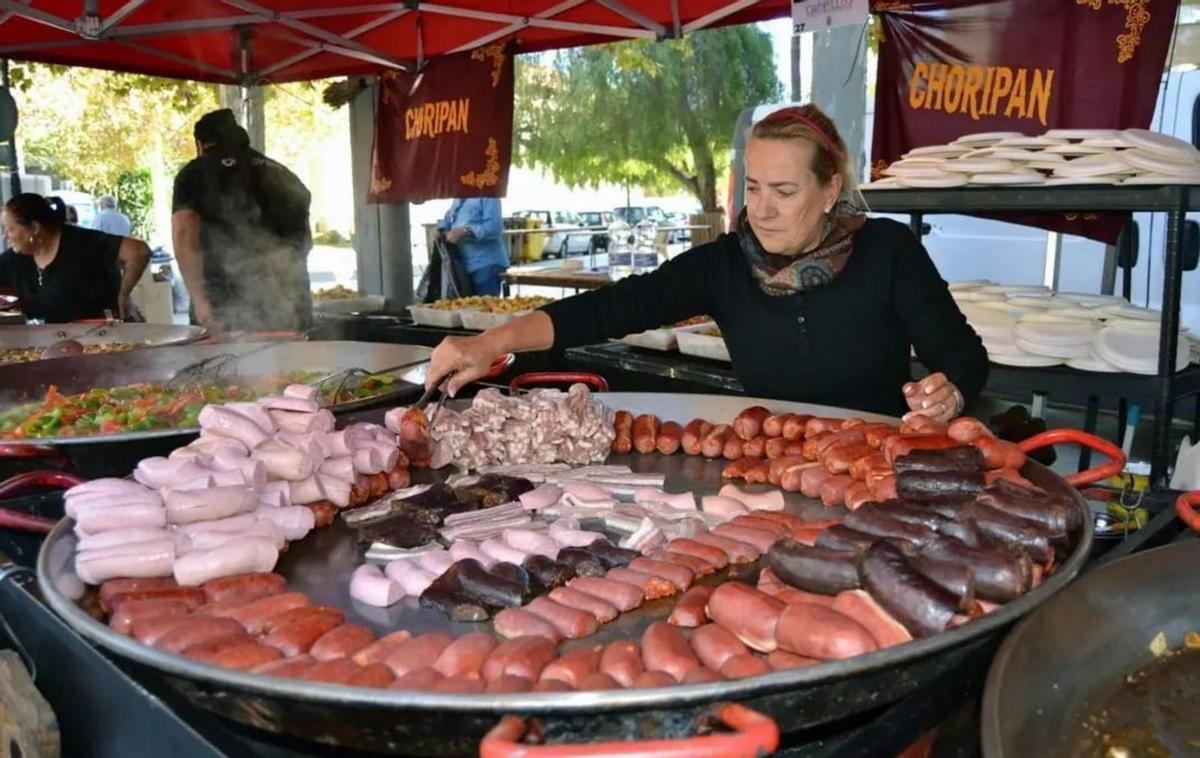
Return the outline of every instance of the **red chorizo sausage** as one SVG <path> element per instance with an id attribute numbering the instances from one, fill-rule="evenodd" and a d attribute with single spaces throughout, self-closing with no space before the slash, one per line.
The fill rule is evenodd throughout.
<path id="1" fill-rule="evenodd" d="M 487 686 L 480 678 L 461 675 L 452 677 L 446 677 L 438 681 L 432 686 L 431 691 L 438 692 L 466 694 L 475 694 L 483 692 Z"/>
<path id="2" fill-rule="evenodd" d="M 658 417 L 651 414 L 644 414 L 635 418 L 632 428 L 633 447 L 638 453 L 649 454 L 655 451 L 656 444 L 660 423 Z"/>
<path id="3" fill-rule="evenodd" d="M 700 665 L 687 640 L 678 627 L 662 622 L 655 622 L 648 627 L 642 637 L 641 643 L 643 663 L 647 671 L 660 671 L 669 675 L 677 682 L 681 681 L 690 671 Z"/>
<path id="4" fill-rule="evenodd" d="M 109 626 L 118 632 L 127 635 L 131 633 L 135 621 L 156 616 L 171 617 L 185 616 L 189 610 L 187 604 L 180 600 L 168 599 L 150 599 L 124 602 L 111 616 L 109 620 Z"/>
<path id="5" fill-rule="evenodd" d="M 683 430 L 682 426 L 676 422 L 670 421 L 662 424 L 659 430 L 656 442 L 656 448 L 659 453 L 665 455 L 674 455 L 680 448 Z"/>
<path id="6" fill-rule="evenodd" d="M 185 622 L 175 626 L 156 640 L 155 646 L 173 653 L 178 653 L 192 645 L 223 637 L 247 635 L 245 631 L 235 620 L 207 617 L 190 617 Z"/>
<path id="7" fill-rule="evenodd" d="M 636 587 L 642 591 L 646 600 L 653 600 L 675 594 L 679 591 L 673 583 L 661 577 L 622 567 L 616 567 L 608 571 L 604 578 Z"/>
<path id="8" fill-rule="evenodd" d="M 767 458 L 771 460 L 785 456 L 787 453 L 788 448 L 791 443 L 782 438 L 769 439 L 764 447 L 764 452 Z"/>
<path id="9" fill-rule="evenodd" d="M 734 420 L 733 425 L 736 435 L 744 441 L 749 440 L 759 435 L 762 430 L 763 423 L 771 414 L 767 408 L 760 406 L 752 406 L 741 411 Z"/>
<path id="10" fill-rule="evenodd" d="M 789 526 L 778 521 L 763 518 L 754 514 L 743 514 L 732 519 L 726 523 L 738 526 L 742 526 L 761 530 L 771 532 L 779 536 L 789 536 L 792 530 Z"/>
<path id="11" fill-rule="evenodd" d="M 565 653 L 549 663 L 541 672 L 539 681 L 554 679 L 564 682 L 574 689 L 579 688 L 583 679 L 599 670 L 602 648 L 601 644 L 589 647 L 578 648 Z"/>
<path id="12" fill-rule="evenodd" d="M 244 634 L 240 636 L 232 636 L 214 639 L 191 646 L 181 651 L 181 655 L 202 662 L 226 668 L 241 670 L 248 670 L 268 662 L 283 658 L 279 651 L 259 643 L 252 638 Z"/>
<path id="13" fill-rule="evenodd" d="M 703 440 L 711 430 L 713 425 L 706 420 L 697 418 L 690 421 L 684 429 L 681 440 L 681 444 L 682 448 L 686 454 L 694 456 L 700 454 Z"/>
<path id="14" fill-rule="evenodd" d="M 872 502 L 876 499 L 867 483 L 863 481 L 853 481 L 846 489 L 844 494 L 843 501 L 846 508 L 852 511 L 856 509 L 865 503 Z"/>
<path id="15" fill-rule="evenodd" d="M 156 599 L 167 600 L 175 600 L 183 602 L 188 606 L 189 610 L 194 610 L 205 604 L 204 592 L 197 587 L 181 587 L 175 586 L 166 588 L 137 590 L 111 595 L 107 602 L 107 611 L 112 612 L 118 611 L 122 604 L 135 601 Z"/>
<path id="16" fill-rule="evenodd" d="M 411 639 L 411 633 L 407 630 L 397 630 L 371 643 L 352 655 L 353 659 L 362 666 L 366 666 L 383 661 L 391 651 L 399 645 Z"/>
<path id="17" fill-rule="evenodd" d="M 838 431 L 822 437 L 814 442 L 814 449 L 817 459 L 821 459 L 824 453 L 833 447 L 851 444 L 866 444 L 866 435 L 860 428 L 851 428 Z"/>
<path id="18" fill-rule="evenodd" d="M 855 620 L 828 607 L 812 604 L 797 603 L 787 605 L 780 616 L 776 629 L 776 644 L 782 649 L 800 656 L 822 660 L 841 659 L 873 651 L 878 647 L 870 632 Z"/>
<path id="19" fill-rule="evenodd" d="M 485 690 L 489 694 L 493 693 L 502 694 L 528 692 L 532 690 L 533 686 L 533 682 L 524 677 L 506 674 L 488 684 Z"/>
<path id="20" fill-rule="evenodd" d="M 881 502 L 898 497 L 896 489 L 896 475 L 889 469 L 873 469 L 867 476 L 866 483 L 873 498 Z"/>
<path id="21" fill-rule="evenodd" d="M 773 485 L 778 486 L 781 484 L 782 476 L 784 471 L 792 466 L 809 465 L 818 465 L 820 464 L 811 463 L 802 456 L 784 456 L 777 458 L 771 460 L 768 469 L 768 482 Z"/>
<path id="22" fill-rule="evenodd" d="M 971 443 L 983 455 L 985 466 L 989 469 L 1012 469 L 1019 470 L 1025 463 L 1026 455 L 1018 446 L 1010 442 L 989 436 L 975 438 Z"/>
<path id="23" fill-rule="evenodd" d="M 805 667 L 818 664 L 819 660 L 796 655 L 783 650 L 778 649 L 768 654 L 766 660 L 769 667 L 773 670 L 779 671 Z"/>
<path id="24" fill-rule="evenodd" d="M 319 661 L 298 674 L 296 678 L 303 680 L 336 684 L 342 684 L 362 668 L 350 658 L 338 658 Z"/>
<path id="25" fill-rule="evenodd" d="M 439 657 L 441 652 L 453 641 L 448 634 L 438 632 L 420 635 L 404 641 L 391 647 L 381 662 L 388 666 L 398 679 L 416 670 L 428 667 Z M 361 656 L 356 656 L 354 660 L 358 661 Z"/>
<path id="26" fill-rule="evenodd" d="M 611 677 L 622 686 L 627 687 L 632 686 L 634 682 L 645 670 L 640 649 L 637 643 L 626 640 L 611 643 L 605 647 L 600 659 L 599 670 Z"/>
<path id="27" fill-rule="evenodd" d="M 397 677 L 388 687 L 389 689 L 427 691 L 431 690 L 444 678 L 430 667 L 422 667 Z"/>
<path id="28" fill-rule="evenodd" d="M 631 683 L 630 688 L 655 688 L 672 686 L 678 683 L 676 679 L 665 672 L 659 671 L 644 671 Z"/>
<path id="29" fill-rule="evenodd" d="M 889 468 L 885 454 L 881 452 L 876 452 L 861 457 L 852 462 L 847 473 L 856 481 L 866 481 L 868 473 L 873 469 L 880 469 Z"/>
<path id="30" fill-rule="evenodd" d="M 766 435 L 760 435 L 744 442 L 743 449 L 743 454 L 748 457 L 757 458 L 761 458 L 765 457 L 765 449 L 769 439 Z"/>
<path id="31" fill-rule="evenodd" d="M 214 579 L 203 584 L 201 588 L 205 594 L 206 602 L 212 603 L 233 600 L 251 600 L 284 592 L 286 583 L 282 576 L 272 573 L 248 573 Z"/>
<path id="32" fill-rule="evenodd" d="M 692 571 L 693 575 L 698 578 L 712 573 L 716 570 L 715 566 L 704 560 L 691 555 L 673 552 L 665 549 L 658 549 L 646 554 L 651 559 L 685 567 Z"/>
<path id="33" fill-rule="evenodd" d="M 493 618 L 493 625 L 496 633 L 507 639 L 511 639 L 530 636 L 541 636 L 555 643 L 561 641 L 563 635 L 554 624 L 538 615 L 521 608 L 504 608 Z"/>
<path id="34" fill-rule="evenodd" d="M 482 672 L 484 681 L 491 683 L 506 675 L 510 675 L 522 677 L 532 682 L 536 681 L 544 667 L 557 657 L 557 645 L 544 637 L 538 636 L 515 637 L 502 643 L 491 653 L 483 665 Z"/>
<path id="35" fill-rule="evenodd" d="M 472 632 L 458 638 L 444 648 L 431 666 L 434 670 L 446 677 L 478 674 L 487 659 L 497 646 L 497 641 L 492 635 L 481 632 Z"/>
<path id="36" fill-rule="evenodd" d="M 708 458 L 717 458 L 723 455 L 726 442 L 733 434 L 733 430 L 731 426 L 726 424 L 719 424 L 712 427 L 709 431 L 703 438 L 701 444 L 701 453 Z"/>
<path id="37" fill-rule="evenodd" d="M 722 550 L 730 563 L 748 563 L 756 560 L 763 554 L 755 546 L 738 539 L 708 532 L 696 535 L 691 538 L 695 542 L 713 547 Z"/>
<path id="38" fill-rule="evenodd" d="M 952 420 L 945 428 L 945 435 L 961 443 L 968 444 L 974 443 L 977 439 L 993 437 L 992 431 L 980 420 L 969 416 L 964 416 Z"/>
<path id="39" fill-rule="evenodd" d="M 644 598 L 644 593 L 640 586 L 635 586 L 603 577 L 580 576 L 570 581 L 568 587 L 604 600 L 610 603 L 623 612 L 627 612 L 641 605 Z"/>
<path id="40" fill-rule="evenodd" d="M 684 678 L 681 683 L 684 684 L 696 684 L 722 681 L 723 677 L 718 673 L 704 666 L 700 666 L 690 671 Z"/>
<path id="41" fill-rule="evenodd" d="M 354 686 L 374 688 L 383 688 L 389 686 L 395 679 L 394 673 L 385 665 L 380 662 L 366 666 L 361 666 L 342 683 L 348 686 Z"/>
<path id="42" fill-rule="evenodd" d="M 562 605 L 591 613 L 600 623 L 606 623 L 616 618 L 619 614 L 618 608 L 605 599 L 588 594 L 572 587 L 557 587 L 549 592 L 549 598 Z"/>
<path id="43" fill-rule="evenodd" d="M 783 436 L 783 431 L 784 425 L 787 419 L 796 414 L 784 413 L 771 415 L 764 419 L 762 423 L 761 434 L 768 438 Z"/>
<path id="44" fill-rule="evenodd" d="M 861 590 L 851 590 L 839 593 L 831 605 L 832 609 L 844 614 L 861 624 L 871 635 L 880 648 L 912 641 L 913 637 L 908 630 L 874 601 L 869 594 Z"/>
<path id="45" fill-rule="evenodd" d="M 620 684 L 610 676 L 600 671 L 596 671 L 587 675 L 580 680 L 578 684 L 577 689 L 581 691 L 588 691 L 612 689 L 617 689 L 622 688 Z"/>
<path id="46" fill-rule="evenodd" d="M 375 633 L 365 626 L 354 624 L 344 624 L 328 631 L 313 643 L 309 653 L 315 660 L 322 661 L 349 657 L 364 648 L 375 640 Z"/>
<path id="47" fill-rule="evenodd" d="M 802 414 L 788 414 L 784 421 L 782 429 L 782 437 L 789 442 L 794 442 L 803 440 L 808 422 L 812 419 L 812 415 Z"/>
<path id="48" fill-rule="evenodd" d="M 729 556 L 722 549 L 688 538 L 677 538 L 667 543 L 666 548 L 669 552 L 682 554 L 698 558 L 710 564 L 716 569 L 721 569 L 729 564 Z"/>
<path id="49" fill-rule="evenodd" d="M 290 656 L 309 651 L 313 643 L 328 631 L 344 623 L 344 616 L 333 609 L 314 608 L 313 611 L 334 611 L 331 613 L 311 614 L 276 628 L 263 638 L 263 644 L 276 648 L 286 656 Z"/>
<path id="50" fill-rule="evenodd" d="M 686 591 L 693 583 L 695 576 L 693 572 L 684 566 L 662 562 L 645 557 L 639 557 L 628 563 L 628 568 L 634 570 L 661 577 L 671 582 L 680 591 Z"/>
<path id="51" fill-rule="evenodd" d="M 249 672 L 253 673 L 284 678 L 295 678 L 302 672 L 316 663 L 315 659 L 305 653 L 294 657 L 276 659 L 253 667 Z"/>
<path id="52" fill-rule="evenodd" d="M 281 613 L 310 606 L 308 599 L 303 593 L 295 592 L 268 596 L 226 608 L 209 610 L 208 614 L 231 618 L 239 622 L 252 634 L 260 634 L 265 631 L 271 618 Z M 200 609 L 198 613 L 206 611 Z"/>
<path id="53" fill-rule="evenodd" d="M 726 523 L 719 525 L 712 530 L 714 534 L 743 542 L 751 545 L 761 553 L 765 553 L 778 537 L 774 533 L 758 529 L 736 526 Z"/>
<path id="54" fill-rule="evenodd" d="M 846 491 L 852 482 L 851 478 L 847 475 L 843 474 L 834 474 L 825 479 L 821 484 L 820 495 L 823 504 L 829 507 L 843 504 Z"/>
<path id="55" fill-rule="evenodd" d="M 902 457 L 915 450 L 939 450 L 957 447 L 961 443 L 944 435 L 901 435 L 888 438 L 882 445 L 889 465 L 893 465 L 897 458 Z"/>
<path id="56" fill-rule="evenodd" d="M 181 589 L 172 577 L 156 577 L 154 578 L 117 578 L 108 580 L 101 584 L 98 593 L 101 608 L 107 612 L 113 610 L 112 599 L 117 596 L 127 594 L 154 591 Z M 161 599 L 161 597 L 142 597 L 133 599 Z"/>
<path id="57" fill-rule="evenodd" d="M 768 652 L 776 648 L 776 627 L 780 619 L 780 613 L 786 606 L 784 602 L 737 581 L 724 583 L 714 591 L 708 602 L 708 615 L 715 622 L 719 624 L 749 647 L 762 652 Z"/>
<path id="58" fill-rule="evenodd" d="M 616 412 L 614 420 L 614 437 L 611 449 L 614 454 L 622 455 L 631 452 L 633 444 L 632 436 L 633 416 L 630 412 L 622 410 Z"/>
<path id="59" fill-rule="evenodd" d="M 744 440 L 732 435 L 727 437 L 722 452 L 723 457 L 728 460 L 735 461 L 744 457 Z"/>
<path id="60" fill-rule="evenodd" d="M 715 671 L 719 671 L 726 661 L 736 657 L 749 654 L 748 648 L 729 631 L 717 623 L 709 623 L 695 629 L 691 634 L 689 640 L 693 651 L 703 665 Z"/>
<path id="61" fill-rule="evenodd" d="M 599 623 L 594 615 L 588 612 L 554 602 L 546 597 L 537 597 L 523 608 L 530 613 L 550 623 L 564 637 L 568 639 L 576 639 L 588 636 L 598 631 Z"/>
<path id="62" fill-rule="evenodd" d="M 770 460 L 759 460 L 756 464 L 748 468 L 744 474 L 744 480 L 748 483 L 758 483 L 765 484 L 768 480 L 770 464 Z"/>
<path id="63" fill-rule="evenodd" d="M 692 628 L 704 624 L 707 620 L 706 606 L 714 588 L 705 585 L 696 585 L 683 594 L 676 603 L 667 621 L 677 626 Z"/>
<path id="64" fill-rule="evenodd" d="M 727 661 L 718 671 L 721 676 L 728 679 L 736 679 L 759 675 L 767 673 L 771 670 L 764 660 L 752 654 L 746 654 L 733 657 Z"/>
<path id="65" fill-rule="evenodd" d="M 823 433 L 830 432 L 841 429 L 843 420 L 838 418 L 812 417 L 806 422 L 804 434 L 805 439 L 811 438 Z"/>

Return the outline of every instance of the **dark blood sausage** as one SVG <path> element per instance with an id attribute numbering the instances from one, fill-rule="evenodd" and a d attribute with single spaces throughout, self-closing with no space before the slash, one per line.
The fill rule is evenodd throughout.
<path id="1" fill-rule="evenodd" d="M 660 424 L 657 416 L 646 414 L 636 416 L 632 426 L 633 447 L 638 453 L 649 454 L 655 451 L 657 438 Z"/>
<path id="2" fill-rule="evenodd" d="M 986 539 L 996 543 L 1025 549 L 1035 561 L 1044 564 L 1053 560 L 1054 552 L 1047 536 L 1036 523 L 1029 521 L 977 502 L 963 510 L 963 515 Z"/>
<path id="3" fill-rule="evenodd" d="M 870 652 L 878 648 L 878 644 L 868 630 L 854 619 L 827 606 L 805 603 L 788 604 L 781 614 L 777 629 L 777 642 L 779 649 L 800 657 L 822 660 L 842 659 Z"/>
<path id="4" fill-rule="evenodd" d="M 677 682 L 681 682 L 689 672 L 700 665 L 686 638 L 678 627 L 662 622 L 655 622 L 648 627 L 642 637 L 641 644 L 643 663 L 647 671 L 659 671 L 667 674 Z"/>
<path id="5" fill-rule="evenodd" d="M 634 418 L 628 411 L 617 411 L 614 418 L 614 429 L 615 435 L 612 444 L 612 452 L 619 455 L 630 453 L 632 449 L 632 429 Z"/>
<path id="6" fill-rule="evenodd" d="M 896 492 L 899 498 L 911 498 L 921 500 L 974 496 L 983 490 L 984 479 L 982 474 L 975 472 L 946 471 L 942 472 L 920 471 L 908 471 L 896 474 Z"/>
<path id="7" fill-rule="evenodd" d="M 952 538 L 941 538 L 925 545 L 918 555 L 931 559 L 956 562 L 972 570 L 977 595 L 980 599 L 1001 603 L 1013 600 L 1029 589 L 1032 573 L 1031 561 L 1025 553 L 1010 553 L 1000 549 L 979 549 L 970 547 Z"/>
<path id="8" fill-rule="evenodd" d="M 937 531 L 944 527 L 950 520 L 933 510 L 907 501 L 899 500 L 888 500 L 866 505 L 856 513 L 856 517 L 863 518 L 872 513 L 877 512 L 904 523 L 918 525 Z"/>
<path id="9" fill-rule="evenodd" d="M 889 542 L 877 542 L 863 556 L 860 568 L 863 588 L 892 616 L 916 637 L 925 637 L 945 630 L 958 611 L 959 599 L 913 569 L 901 551 Z"/>
<path id="10" fill-rule="evenodd" d="M 876 509 L 865 506 L 849 513 L 844 520 L 844 526 L 880 538 L 900 539 L 918 545 L 923 544 L 936 536 L 936 532 L 924 525 L 911 523 L 896 518 L 882 509 Z"/>
<path id="11" fill-rule="evenodd" d="M 701 453 L 708 458 L 716 458 L 721 457 L 724 451 L 726 443 L 730 437 L 734 436 L 734 432 L 732 426 L 725 424 L 718 424 L 710 429 L 706 435 L 701 439 Z"/>
<path id="12" fill-rule="evenodd" d="M 569 547 L 561 549 L 556 558 L 557 562 L 571 567 L 577 576 L 589 576 L 596 577 L 603 576 L 606 569 L 600 561 L 593 554 L 582 548 Z"/>
<path id="13" fill-rule="evenodd" d="M 441 579 L 447 579 L 447 587 L 482 605 L 501 607 L 520 607 L 531 595 L 531 589 L 520 582 L 489 571 L 476 560 L 467 558 L 459 561 L 452 565 L 436 582 L 441 586 Z"/>
<path id="14" fill-rule="evenodd" d="M 708 601 L 707 609 L 709 618 L 726 629 L 748 647 L 761 652 L 769 652 L 776 647 L 776 629 L 782 609 L 787 605 L 782 601 L 741 582 L 731 581 L 723 584 L 714 590 Z"/>
<path id="15" fill-rule="evenodd" d="M 914 505 L 932 511 L 946 518 L 953 520 L 961 520 L 964 512 L 974 501 L 974 496 L 966 496 L 968 497 L 951 498 L 922 501 L 903 501 Z"/>
<path id="16" fill-rule="evenodd" d="M 538 636 L 526 636 L 509 639 L 497 646 L 484 663 L 481 672 L 485 682 L 492 683 L 504 676 L 518 676 L 533 682 L 537 681 L 543 669 L 557 657 L 557 646 L 548 639 Z"/>
<path id="17" fill-rule="evenodd" d="M 692 419 L 684 429 L 681 439 L 681 446 L 685 453 L 692 456 L 699 455 L 702 451 L 702 442 L 712 428 L 712 424 L 703 419 Z"/>
<path id="18" fill-rule="evenodd" d="M 665 455 L 674 455 L 680 448 L 682 439 L 683 429 L 681 425 L 676 422 L 671 421 L 663 423 L 659 430 L 656 442 L 656 448 L 659 453 Z"/>
<path id="19" fill-rule="evenodd" d="M 748 648 L 730 632 L 719 624 L 711 623 L 699 627 L 692 632 L 689 639 L 692 648 L 697 657 L 703 665 L 715 671 L 719 671 L 726 661 L 738 656 L 750 654 Z"/>
<path id="20" fill-rule="evenodd" d="M 623 612 L 627 612 L 641 605 L 644 598 L 644 592 L 640 587 L 602 577 L 578 577 L 569 584 L 570 588 L 601 599 L 610 603 Z"/>
<path id="21" fill-rule="evenodd" d="M 284 592 L 286 583 L 282 576 L 272 573 L 250 573 L 218 578 L 205 583 L 201 587 L 205 594 L 206 601 L 211 603 L 232 600 L 251 600 Z"/>
<path id="22" fill-rule="evenodd" d="M 937 450 L 914 450 L 894 460 L 893 467 L 897 473 L 918 471 L 925 472 L 983 473 L 984 469 L 984 459 L 978 449 L 969 445 L 960 446 Z"/>
<path id="23" fill-rule="evenodd" d="M 1081 518 L 1077 509 L 1065 500 L 1037 490 L 1033 490 L 1001 479 L 986 488 L 977 498 L 977 502 L 1040 525 L 1051 538 L 1062 537 L 1080 525 Z"/>
<path id="24" fill-rule="evenodd" d="M 637 551 L 619 547 L 610 543 L 605 539 L 599 539 L 582 549 L 607 568 L 622 567 L 628 565 L 632 560 L 640 555 Z"/>
<path id="25" fill-rule="evenodd" d="M 909 564 L 913 569 L 959 599 L 957 611 L 964 613 L 969 612 L 974 606 L 976 593 L 975 588 L 974 574 L 971 568 L 956 562 L 918 556 L 910 557 Z"/>
<path id="26" fill-rule="evenodd" d="M 530 576 L 543 590 L 548 590 L 563 586 L 577 575 L 574 569 L 571 565 L 559 562 L 544 555 L 534 554 L 526 558 L 523 565 Z"/>
<path id="27" fill-rule="evenodd" d="M 605 647 L 600 659 L 599 670 L 609 676 L 623 687 L 630 687 L 637 678 L 645 670 L 639 645 L 632 641 L 625 640 L 611 643 Z"/>
<path id="28" fill-rule="evenodd" d="M 742 440 L 749 440 L 759 435 L 762 430 L 765 420 L 772 415 L 767 408 L 760 406 L 752 406 L 741 411 L 734 420 L 733 427 L 736 434 Z M 779 432 L 782 433 L 782 427 Z"/>
<path id="29" fill-rule="evenodd" d="M 374 641 L 376 636 L 371 630 L 363 626 L 355 624 L 344 624 L 327 632 L 315 641 L 308 652 L 315 660 L 322 661 L 351 656 Z"/>
<path id="30" fill-rule="evenodd" d="M 766 563 L 783 582 L 806 591 L 833 596 L 845 590 L 857 589 L 860 585 L 858 565 L 859 557 L 857 553 L 849 551 L 840 551 L 803 545 L 795 540 L 785 539 L 777 542 L 767 554 Z"/>
<path id="31" fill-rule="evenodd" d="M 864 533 L 840 524 L 828 527 L 819 534 L 815 542 L 815 547 L 838 551 L 851 551 L 859 554 L 864 553 L 877 538 L 873 535 Z"/>
<path id="32" fill-rule="evenodd" d="M 667 542 L 667 551 L 674 553 L 679 553 L 703 560 L 713 565 L 714 569 L 723 569 L 730 564 L 730 558 L 722 549 L 683 537 L 678 537 L 678 539 Z"/>
<path id="33" fill-rule="evenodd" d="M 668 622 L 682 627 L 697 627 L 707 622 L 706 605 L 713 591 L 712 587 L 705 585 L 696 585 L 683 594 L 676 603 L 669 617 Z"/>
<path id="34" fill-rule="evenodd" d="M 588 612 L 592 615 L 601 623 L 606 623 L 616 618 L 619 614 L 619 610 L 612 604 L 606 600 L 589 594 L 570 587 L 558 587 L 551 591 L 548 596 L 552 600 L 561 605 Z"/>
<path id="35" fill-rule="evenodd" d="M 436 581 L 422 593 L 419 599 L 420 606 L 436 610 L 449 617 L 452 621 L 463 622 L 478 622 L 487 620 L 491 615 L 489 607 L 481 604 L 477 601 L 453 590 L 449 590 L 441 586 L 436 586 Z"/>

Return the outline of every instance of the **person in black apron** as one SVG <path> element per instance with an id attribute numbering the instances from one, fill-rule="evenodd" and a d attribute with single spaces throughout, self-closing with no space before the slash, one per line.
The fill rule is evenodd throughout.
<path id="1" fill-rule="evenodd" d="M 0 255 L 0 286 L 14 292 L 20 298 L 22 311 L 28 318 L 54 323 L 111 316 L 126 319 L 131 315 L 130 294 L 144 272 L 150 257 L 148 246 L 142 241 L 66 224 L 64 208 L 57 208 L 40 195 L 25 192 L 5 203 L 2 218 L 9 249 Z"/>
<path id="2" fill-rule="evenodd" d="M 312 300 L 306 260 L 312 245 L 309 217 L 311 194 L 290 170 L 250 148 L 248 134 L 237 124 L 231 109 L 222 109 L 203 116 L 194 127 L 198 157 L 187 164 L 175 178 L 172 225 L 175 255 L 191 298 L 194 320 L 216 333 L 225 330 L 306 330 L 312 323 Z"/>

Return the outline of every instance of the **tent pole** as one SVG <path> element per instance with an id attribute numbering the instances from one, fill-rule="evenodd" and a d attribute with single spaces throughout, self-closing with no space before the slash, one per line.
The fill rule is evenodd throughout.
<path id="1" fill-rule="evenodd" d="M 19 169 L 15 134 L 8 142 L 8 160 L 10 167 L 10 181 L 11 197 L 21 194 L 22 189 Z M 5 57 L 0 63 L 0 73 L 2 77 L 3 86 L 5 90 L 10 90 L 9 60 Z"/>

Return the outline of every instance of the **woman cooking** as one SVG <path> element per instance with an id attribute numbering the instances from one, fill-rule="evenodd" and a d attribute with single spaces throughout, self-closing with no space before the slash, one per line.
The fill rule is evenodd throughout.
<path id="1" fill-rule="evenodd" d="M 473 337 L 447 338 L 433 351 L 429 383 L 453 373 L 448 386 L 450 393 L 485 373 L 493 358 L 502 352 L 565 348 L 643 331 L 709 313 L 721 329 L 737 374 L 747 395 L 844 407 L 892 415 L 921 414 L 944 422 L 958 415 L 981 393 L 989 367 L 984 347 L 955 304 L 926 251 L 906 227 L 891 220 L 866 218 L 846 147 L 832 122 L 814 105 L 779 110 L 751 127 L 745 158 L 747 201 L 733 233 L 681 254 L 650 274 L 629 277 L 606 287 L 552 303 L 538 311 Z M 910 380 L 910 345 L 932 373 L 917 383 Z"/>
<path id="2" fill-rule="evenodd" d="M 145 242 L 63 223 L 65 218 L 43 196 L 27 193 L 15 196 L 5 204 L 2 215 L 4 229 L 10 248 L 0 255 L 0 286 L 16 292 L 26 317 L 53 323 L 105 317 L 107 312 L 125 319 L 130 313 L 129 296 L 149 261 L 150 252 Z"/>

